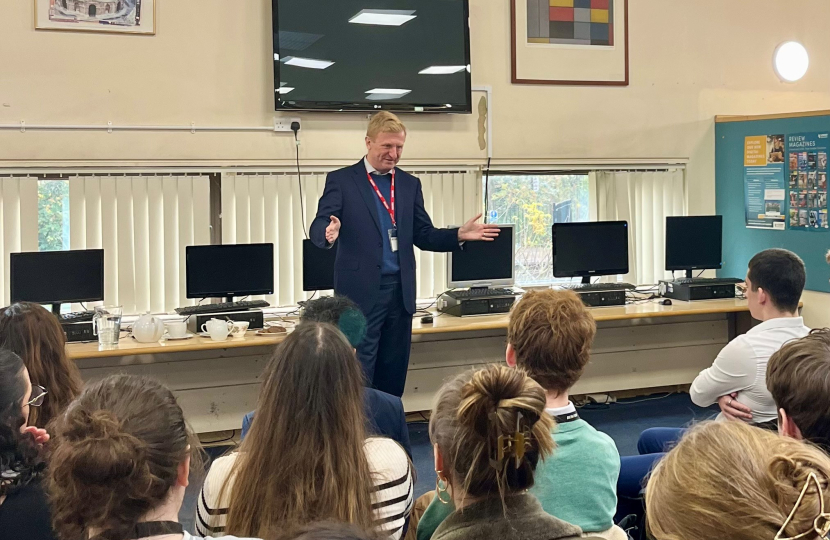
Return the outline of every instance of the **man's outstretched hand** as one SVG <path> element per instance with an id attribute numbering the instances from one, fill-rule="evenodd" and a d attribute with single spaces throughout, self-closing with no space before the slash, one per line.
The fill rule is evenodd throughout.
<path id="1" fill-rule="evenodd" d="M 327 227 L 325 232 L 325 236 L 326 240 L 329 244 L 333 244 L 337 239 L 339 235 L 339 231 L 341 226 L 341 222 L 338 218 L 334 216 L 330 216 L 330 223 Z"/>
<path id="2" fill-rule="evenodd" d="M 492 224 L 476 223 L 482 217 L 481 213 L 469 220 L 462 226 L 458 230 L 458 241 L 491 241 L 498 236 L 500 229 L 498 226 Z"/>

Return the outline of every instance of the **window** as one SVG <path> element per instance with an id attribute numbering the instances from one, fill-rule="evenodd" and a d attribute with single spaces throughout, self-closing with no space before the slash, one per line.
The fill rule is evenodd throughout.
<path id="1" fill-rule="evenodd" d="M 69 226 L 70 222 L 69 203 L 69 180 L 38 180 L 38 250 L 43 251 L 68 250 L 70 246 Z"/>
<path id="2" fill-rule="evenodd" d="M 552 271 L 552 242 L 551 229 L 553 223 L 589 221 L 589 176 L 586 172 L 573 174 L 491 174 L 486 188 L 489 222 L 515 225 L 515 281 L 518 286 L 546 285 L 555 281 Z"/>

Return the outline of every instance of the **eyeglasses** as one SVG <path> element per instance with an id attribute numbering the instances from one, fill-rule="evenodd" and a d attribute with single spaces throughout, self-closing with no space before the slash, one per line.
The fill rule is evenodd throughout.
<path id="1" fill-rule="evenodd" d="M 24 404 L 33 407 L 38 407 L 42 406 L 46 396 L 48 394 L 47 390 L 43 387 L 38 385 L 33 385 L 32 390 L 32 398 Z"/>

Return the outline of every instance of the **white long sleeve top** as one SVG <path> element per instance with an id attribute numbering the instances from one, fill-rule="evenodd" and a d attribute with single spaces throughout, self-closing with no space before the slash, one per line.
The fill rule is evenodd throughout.
<path id="1" fill-rule="evenodd" d="M 749 407 L 751 411 L 753 423 L 765 422 L 777 419 L 777 410 L 773 399 L 766 385 L 766 371 L 769 358 L 788 341 L 806 336 L 811 330 L 804 325 L 802 317 L 786 317 L 767 320 L 752 328 L 747 333 L 737 337 L 725 346 L 717 356 L 712 366 L 701 371 L 692 383 L 690 391 L 692 401 L 699 406 L 708 406 L 714 404 L 720 397 L 735 392 L 739 393 L 736 401 Z M 724 418 L 721 412 L 717 419 Z"/>

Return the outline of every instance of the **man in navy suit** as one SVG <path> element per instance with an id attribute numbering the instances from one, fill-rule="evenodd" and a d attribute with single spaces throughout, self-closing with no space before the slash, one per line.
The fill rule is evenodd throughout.
<path id="1" fill-rule="evenodd" d="M 360 307 L 367 319 L 367 335 L 358 348 L 358 355 L 369 383 L 375 388 L 396 396 L 403 394 L 410 352 L 412 316 L 415 311 L 415 267 L 414 246 L 426 251 L 447 252 L 460 249 L 464 241 L 491 240 L 498 235 L 498 227 L 477 223 L 480 214 L 456 229 L 436 229 L 424 207 L 420 180 L 397 168 L 406 138 L 406 128 L 394 114 L 382 110 L 369 121 L 366 138 L 367 153 L 364 159 L 352 166 L 329 173 L 310 232 L 311 239 L 319 248 L 330 248 L 338 244 L 334 280 L 335 292 L 350 298 Z"/>

